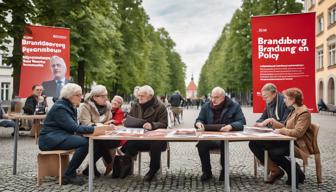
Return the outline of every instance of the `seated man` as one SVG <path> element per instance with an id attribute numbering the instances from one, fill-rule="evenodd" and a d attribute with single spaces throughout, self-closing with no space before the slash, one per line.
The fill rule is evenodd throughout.
<path id="1" fill-rule="evenodd" d="M 151 86 L 146 85 L 139 88 L 138 95 L 138 102 L 133 105 L 131 109 L 129 114 L 130 116 L 143 119 L 147 121 L 143 126 L 143 128 L 150 131 L 160 128 L 167 128 L 168 124 L 167 115 L 167 111 L 163 103 L 158 100 L 154 95 L 154 91 Z M 161 153 L 163 151 L 166 149 L 167 145 L 166 141 L 129 141 L 121 148 L 122 152 L 129 156 L 136 156 L 139 150 L 150 150 L 150 169 L 147 173 L 144 178 L 145 181 L 151 181 L 155 175 L 158 170 L 160 169 Z"/>
<path id="2" fill-rule="evenodd" d="M 42 95 L 43 87 L 40 85 L 37 84 L 32 87 L 32 95 L 27 98 L 24 105 L 23 109 L 25 114 L 32 115 L 36 112 L 36 107 L 41 99 L 44 104 L 45 107 L 46 105 L 46 101 L 43 97 Z"/>
<path id="3" fill-rule="evenodd" d="M 14 128 L 15 126 L 15 122 L 12 120 L 7 119 L 9 118 L 9 114 L 5 113 L 5 112 L 1 105 L 0 106 L 0 127 L 4 127 L 7 128 L 11 127 Z M 13 137 L 14 133 L 14 131 L 12 134 Z"/>
<path id="4" fill-rule="evenodd" d="M 284 124 L 285 121 L 290 112 L 287 107 L 284 101 L 284 97 L 283 94 L 282 94 L 277 91 L 277 87 L 274 84 L 270 83 L 266 83 L 261 90 L 262 96 L 263 98 L 266 102 L 266 107 L 262 115 L 256 122 L 257 122 L 255 126 L 260 127 L 272 127 L 274 128 L 272 124 L 272 119 L 273 119 L 283 124 Z M 277 179 L 281 178 L 284 174 L 284 172 L 276 165 L 270 160 L 268 162 L 268 169 L 270 173 L 266 181 L 265 182 L 270 184 L 274 183 Z M 257 147 L 263 143 L 265 143 L 265 141 L 251 141 L 250 140 L 249 145 L 252 151 L 254 151 L 256 147 Z"/>
<path id="5" fill-rule="evenodd" d="M 246 121 L 241 109 L 240 105 L 232 101 L 229 97 L 225 96 L 225 90 L 219 87 L 215 87 L 211 93 L 211 101 L 204 104 L 195 123 L 195 127 L 199 129 L 204 130 L 205 125 L 210 124 L 225 124 L 218 130 L 223 132 L 234 131 L 239 131 L 243 130 L 243 125 L 245 125 Z M 200 158 L 202 166 L 202 172 L 201 181 L 205 181 L 211 179 L 212 175 L 210 160 L 210 155 L 209 151 L 213 149 L 220 149 L 221 153 L 220 158 L 222 168 L 219 179 L 220 181 L 224 181 L 224 141 L 199 141 L 197 145 L 198 151 Z"/>

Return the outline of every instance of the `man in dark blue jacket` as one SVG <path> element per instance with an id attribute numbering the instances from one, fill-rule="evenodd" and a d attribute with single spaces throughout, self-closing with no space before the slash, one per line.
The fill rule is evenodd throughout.
<path id="1" fill-rule="evenodd" d="M 211 101 L 204 104 L 195 123 L 195 127 L 203 131 L 207 126 L 212 125 L 219 125 L 218 130 L 224 132 L 235 131 L 239 131 L 243 130 L 243 126 L 246 122 L 244 115 L 239 104 L 232 101 L 229 97 L 225 96 L 225 90 L 219 87 L 215 87 L 211 93 Z M 201 180 L 204 181 L 209 180 L 212 176 L 211 166 L 210 161 L 210 150 L 216 149 L 220 149 L 221 153 L 220 158 L 222 168 L 219 179 L 220 181 L 224 181 L 224 141 L 199 141 L 199 143 L 195 146 L 197 146 L 202 166 L 202 173 Z"/>

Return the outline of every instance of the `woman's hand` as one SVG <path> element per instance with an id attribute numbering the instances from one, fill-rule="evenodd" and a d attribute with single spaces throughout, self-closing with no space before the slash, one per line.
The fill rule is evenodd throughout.
<path id="1" fill-rule="evenodd" d="M 108 131 L 112 131 L 116 128 L 115 127 L 112 123 L 112 125 L 104 125 L 95 127 L 93 134 L 95 136 L 101 135 L 105 135 L 105 132 Z"/>
<path id="2" fill-rule="evenodd" d="M 222 132 L 228 132 L 232 130 L 232 126 L 231 125 L 227 125 L 223 127 L 219 130 Z"/>
<path id="3" fill-rule="evenodd" d="M 107 121 L 103 124 L 105 125 L 109 125 L 113 124 L 115 120 L 110 120 L 108 121 Z"/>

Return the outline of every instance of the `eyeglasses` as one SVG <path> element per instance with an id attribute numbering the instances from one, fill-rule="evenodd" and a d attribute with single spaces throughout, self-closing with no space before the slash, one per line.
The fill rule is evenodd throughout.
<path id="1" fill-rule="evenodd" d="M 107 98 L 109 96 L 107 95 L 96 95 L 96 97 L 100 97 Z"/>
<path id="2" fill-rule="evenodd" d="M 37 91 L 43 91 L 43 89 L 34 89 Z"/>
<path id="3" fill-rule="evenodd" d="M 210 96 L 211 99 L 215 99 L 216 100 L 222 97 L 223 96 Z"/>
<path id="4" fill-rule="evenodd" d="M 76 94 L 73 96 L 82 97 L 83 96 L 81 92 L 80 94 Z"/>

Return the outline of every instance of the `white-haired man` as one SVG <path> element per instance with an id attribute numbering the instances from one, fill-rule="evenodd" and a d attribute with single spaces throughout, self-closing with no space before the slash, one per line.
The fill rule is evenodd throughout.
<path id="1" fill-rule="evenodd" d="M 146 120 L 146 123 L 143 124 L 143 128 L 150 131 L 160 128 L 167 128 L 168 123 L 167 116 L 167 111 L 163 103 L 160 102 L 154 95 L 154 91 L 151 86 L 146 85 L 139 88 L 138 95 L 138 102 L 133 105 L 130 111 L 129 115 L 136 118 L 140 118 Z M 150 150 L 150 169 L 143 179 L 146 181 L 151 181 L 160 167 L 161 156 L 161 152 L 165 150 L 167 146 L 166 141 L 127 141 L 127 143 L 123 146 L 122 151 L 127 155 L 132 157 L 137 155 L 138 151 L 143 150 Z"/>
<path id="2" fill-rule="evenodd" d="M 219 87 L 215 87 L 211 93 L 211 101 L 204 104 L 195 123 L 195 127 L 202 130 L 207 130 L 210 126 L 222 132 L 237 131 L 243 130 L 243 126 L 246 122 L 244 115 L 239 104 L 232 101 L 229 97 L 225 96 L 225 90 Z M 220 160 L 222 168 L 219 179 L 220 181 L 224 181 L 224 141 L 199 141 L 197 145 L 198 151 L 200 158 L 202 166 L 202 172 L 201 181 L 209 180 L 212 176 L 211 166 L 210 159 L 210 150 L 215 149 L 220 149 L 221 153 L 220 156 Z"/>
<path id="3" fill-rule="evenodd" d="M 43 94 L 47 96 L 52 96 L 50 97 L 58 98 L 60 94 L 60 92 L 63 86 L 69 82 L 65 77 L 67 69 L 64 59 L 58 56 L 52 56 L 50 59 L 50 67 L 53 75 L 53 79 L 52 80 L 43 82 L 42 85 L 44 89 L 44 90 Z"/>

